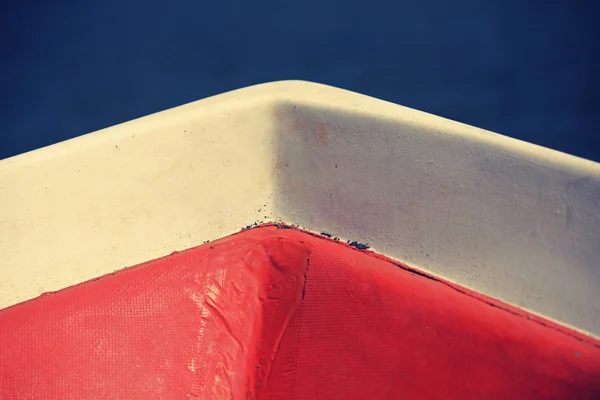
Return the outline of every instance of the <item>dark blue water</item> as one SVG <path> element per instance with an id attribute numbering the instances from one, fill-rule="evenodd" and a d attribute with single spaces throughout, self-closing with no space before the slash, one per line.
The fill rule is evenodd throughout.
<path id="1" fill-rule="evenodd" d="M 597 8 L 594 1 L 479 1 L 422 0 L 418 1 L 232 1 L 200 0 L 171 3 L 166 1 L 13 1 L 8 0 L 0 6 L 0 56 L 0 159 L 151 113 L 225 91 L 262 82 L 285 79 L 305 79 L 349 89 L 591 159 L 600 161 L 600 113 L 599 88 Z"/>

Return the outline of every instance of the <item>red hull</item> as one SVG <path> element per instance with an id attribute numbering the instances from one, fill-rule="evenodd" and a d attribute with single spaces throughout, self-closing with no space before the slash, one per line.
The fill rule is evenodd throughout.
<path id="1" fill-rule="evenodd" d="M 421 273 L 379 255 L 297 230 L 273 226 L 251 229 L 217 241 L 68 288 L 0 311 L 0 398 L 79 399 L 181 399 L 185 398 L 330 399 L 390 399 L 394 398 L 445 399 L 495 399 L 600 398 L 600 343 L 596 340 L 458 286 Z"/>

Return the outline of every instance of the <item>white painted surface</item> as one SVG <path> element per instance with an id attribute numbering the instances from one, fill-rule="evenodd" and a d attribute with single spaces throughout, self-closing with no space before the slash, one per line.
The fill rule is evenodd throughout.
<path id="1" fill-rule="evenodd" d="M 272 191 L 271 166 L 265 159 L 272 151 L 272 121 L 265 117 L 270 111 L 259 99 L 231 93 L 140 119 L 0 162 L 0 307 L 14 303 L 125 267 L 169 254 L 234 232 L 250 222 L 272 215 L 270 197 Z"/>
<path id="2" fill-rule="evenodd" d="M 371 244 L 376 251 L 600 337 L 600 221 L 600 165 L 595 163 L 358 94 L 306 82 L 279 82 L 247 88 L 183 106 L 0 162 L 0 307 L 198 244 L 236 231 L 248 223 L 276 218 L 317 231 L 324 231 Z"/>

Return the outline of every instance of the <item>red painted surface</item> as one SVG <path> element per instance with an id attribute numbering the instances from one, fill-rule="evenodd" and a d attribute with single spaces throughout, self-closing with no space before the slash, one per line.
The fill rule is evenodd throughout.
<path id="1" fill-rule="evenodd" d="M 299 231 L 270 226 L 248 231 L 47 295 L 0 311 L 0 399 L 183 399 L 187 398 L 330 399 L 495 399 L 600 398 L 600 342 L 446 282 L 420 275 L 383 257 Z"/>

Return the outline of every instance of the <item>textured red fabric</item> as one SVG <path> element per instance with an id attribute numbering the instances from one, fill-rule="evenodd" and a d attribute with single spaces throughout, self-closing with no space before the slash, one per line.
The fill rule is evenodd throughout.
<path id="1" fill-rule="evenodd" d="M 0 399 L 305 399 L 495 399 L 600 398 L 600 342 L 450 283 L 434 279 L 381 256 L 296 230 L 270 226 L 248 230 L 215 242 L 128 269 L 45 296 L 0 311 Z"/>
<path id="2" fill-rule="evenodd" d="M 299 300 L 308 258 L 308 247 L 297 241 L 276 237 L 271 230 L 248 232 L 131 268 L 14 306 L 0 311 L 0 399 L 243 399 L 254 391 L 259 342 L 268 345 L 261 338 L 263 302 L 277 294 L 277 288 L 282 287 L 298 295 L 285 297 L 276 303 L 284 310 L 293 309 Z M 270 329 L 278 329 L 272 321 Z"/>
<path id="3" fill-rule="evenodd" d="M 305 296 L 287 330 L 274 363 L 266 391 L 261 394 L 260 399 L 576 399 L 582 398 L 600 399 L 600 348 L 597 342 L 516 309 L 448 283 L 424 276 L 383 258 L 325 241 L 310 241 L 313 245 L 306 281 Z"/>

